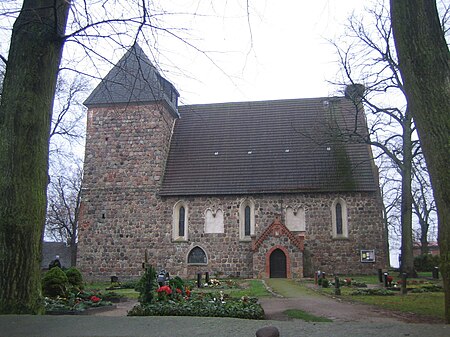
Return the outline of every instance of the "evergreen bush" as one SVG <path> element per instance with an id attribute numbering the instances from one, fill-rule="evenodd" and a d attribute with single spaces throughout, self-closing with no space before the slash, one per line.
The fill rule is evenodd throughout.
<path id="1" fill-rule="evenodd" d="M 137 285 L 135 289 L 137 291 L 140 293 L 139 298 L 139 302 L 142 304 L 149 304 L 153 302 L 154 294 L 154 290 L 156 287 L 156 272 L 153 266 L 149 265 L 146 269 L 145 272 L 142 276 Z"/>
<path id="2" fill-rule="evenodd" d="M 42 280 L 42 290 L 44 295 L 50 297 L 54 298 L 60 296 L 64 296 L 66 295 L 69 284 L 68 278 L 62 269 L 58 267 L 55 267 L 46 272 Z"/>
<path id="3" fill-rule="evenodd" d="M 434 267 L 435 267 L 439 266 L 440 260 L 439 256 L 435 255 L 427 254 L 423 254 L 425 255 L 420 255 L 414 258 L 414 266 L 417 271 L 422 272 L 429 272 L 433 271 Z"/>
<path id="4" fill-rule="evenodd" d="M 321 286 L 324 288 L 328 288 L 330 284 L 330 281 L 327 279 L 322 279 Z"/>
<path id="5" fill-rule="evenodd" d="M 76 268 L 74 267 L 70 267 L 69 269 L 65 270 L 65 273 L 68 279 L 68 281 L 72 287 L 77 289 L 78 290 L 82 290 L 83 288 L 83 281 L 81 272 Z"/>

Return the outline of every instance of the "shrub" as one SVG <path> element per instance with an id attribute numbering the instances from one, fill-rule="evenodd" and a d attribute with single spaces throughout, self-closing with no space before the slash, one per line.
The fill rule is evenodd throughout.
<path id="1" fill-rule="evenodd" d="M 59 267 L 55 267 L 46 272 L 42 280 L 42 290 L 44 295 L 49 297 L 66 296 L 67 290 L 69 283 L 68 279 L 65 273 Z"/>
<path id="2" fill-rule="evenodd" d="M 327 279 L 322 279 L 321 286 L 324 288 L 328 288 L 330 284 L 330 281 Z"/>
<path id="3" fill-rule="evenodd" d="M 172 279 L 169 280 L 169 286 L 175 289 L 184 289 L 185 287 L 184 281 L 178 276 L 177 276 Z"/>
<path id="4" fill-rule="evenodd" d="M 358 288 L 367 288 L 367 284 L 363 282 L 353 281 L 352 286 Z"/>
<path id="5" fill-rule="evenodd" d="M 412 293 L 416 293 L 433 292 L 443 292 L 443 287 L 439 285 L 425 285 L 418 288 L 414 288 L 410 290 Z"/>
<path id="6" fill-rule="evenodd" d="M 353 296 L 358 296 L 362 295 L 373 296 L 391 296 L 395 294 L 395 292 L 389 290 L 381 289 L 357 289 L 350 294 Z"/>
<path id="7" fill-rule="evenodd" d="M 136 287 L 136 291 L 140 292 L 139 299 L 140 304 L 148 304 L 152 302 L 154 297 L 154 290 L 156 287 L 156 272 L 153 266 L 149 265 L 146 269 L 144 274 L 143 274 Z"/>
<path id="8" fill-rule="evenodd" d="M 83 288 L 83 281 L 81 272 L 76 268 L 74 267 L 70 267 L 69 269 L 65 270 L 65 273 L 68 279 L 68 281 L 72 287 L 78 289 L 78 290 L 82 290 Z"/>
<path id="9" fill-rule="evenodd" d="M 440 260 L 439 256 L 428 254 L 423 254 L 425 255 L 420 255 L 414 258 L 414 266 L 417 271 L 425 272 L 429 272 L 433 271 L 434 267 L 439 266 Z"/>
<path id="10" fill-rule="evenodd" d="M 264 311 L 256 299 L 245 298 L 241 299 L 230 299 L 225 302 L 218 299 L 212 300 L 207 296 L 206 297 L 180 302 L 157 302 L 149 304 L 141 304 L 134 307 L 128 314 L 130 316 L 189 316 L 212 317 L 230 317 L 250 319 L 264 319 Z"/>

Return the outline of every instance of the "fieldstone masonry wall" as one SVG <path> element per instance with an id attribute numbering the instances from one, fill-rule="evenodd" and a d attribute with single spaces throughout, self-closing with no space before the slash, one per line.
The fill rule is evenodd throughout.
<path id="1" fill-rule="evenodd" d="M 385 235 L 381 214 L 381 208 L 377 193 L 311 193 L 233 196 L 162 197 L 158 195 L 168 154 L 173 123 L 171 115 L 158 104 L 148 105 L 134 105 L 116 109 L 102 108 L 89 109 L 88 116 L 85 167 L 82 196 L 82 208 L 80 218 L 78 252 L 78 265 L 87 279 L 107 279 L 114 274 L 123 279 L 132 279 L 142 274 L 142 263 L 147 250 L 150 263 L 157 268 L 166 269 L 173 275 L 192 278 L 198 272 L 208 272 L 217 276 L 267 277 L 267 251 L 277 246 L 283 247 L 288 254 L 290 277 L 301 277 L 304 264 L 329 273 L 374 273 L 377 268 L 385 267 L 386 256 Z M 284 224 L 287 208 L 303 209 L 305 221 L 304 244 L 309 254 L 305 254 L 284 236 L 268 238 L 257 250 L 253 250 L 252 241 L 239 241 L 240 204 L 247 198 L 255 204 L 255 240 L 278 216 Z M 336 239 L 332 237 L 332 202 L 339 197 L 346 201 L 348 220 L 348 238 Z M 181 200 L 188 205 L 188 241 L 174 242 L 172 238 L 172 218 L 174 205 Z M 223 233 L 205 233 L 205 214 L 208 209 L 223 211 Z M 208 258 L 207 265 L 188 265 L 187 258 L 189 251 L 197 246 L 202 247 Z M 360 249 L 375 249 L 376 263 L 360 263 Z"/>
<path id="2" fill-rule="evenodd" d="M 267 277 L 265 252 L 277 245 L 285 247 L 289 253 L 291 277 L 301 277 L 303 268 L 303 253 L 284 237 L 278 238 L 272 237 L 265 241 L 257 251 L 252 251 L 252 242 L 239 241 L 239 206 L 243 197 L 229 196 L 220 199 L 201 197 L 183 199 L 189 206 L 189 242 L 172 242 L 172 207 L 180 199 L 176 198 L 155 199 L 156 207 L 142 200 L 152 200 L 150 195 L 138 194 L 129 194 L 125 204 L 120 196 L 114 200 L 110 199 L 108 208 L 115 209 L 112 219 L 107 221 L 100 220 L 88 229 L 82 229 L 80 233 L 83 249 L 80 261 L 83 270 L 89 272 L 91 277 L 107 278 L 114 273 L 124 278 L 140 275 L 146 249 L 150 262 L 158 268 L 164 268 L 177 275 L 193 277 L 198 272 L 208 271 L 213 275 L 252 277 Z M 301 196 L 297 195 L 268 195 L 254 196 L 257 238 L 271 224 L 277 214 L 283 214 L 282 205 L 300 203 L 304 205 L 306 222 L 305 245 L 310 252 L 312 268 L 330 273 L 374 273 L 377 268 L 385 267 L 385 254 L 383 230 L 376 199 L 369 195 L 338 195 L 347 201 L 349 235 L 348 239 L 333 239 L 331 225 L 331 204 L 338 194 L 326 194 L 322 195 L 306 194 Z M 208 234 L 204 232 L 205 210 L 219 204 L 224 211 L 224 234 Z M 206 253 L 208 258 L 207 265 L 188 266 L 187 257 L 191 249 L 197 246 L 201 247 Z M 378 261 L 369 264 L 360 262 L 360 249 L 375 249 Z M 153 207 L 155 211 L 141 210 L 149 217 L 147 221 L 135 207 L 122 207 L 126 204 Z M 159 219 L 153 219 L 153 214 L 160 214 Z M 362 206 L 364 210 L 357 210 Z"/>

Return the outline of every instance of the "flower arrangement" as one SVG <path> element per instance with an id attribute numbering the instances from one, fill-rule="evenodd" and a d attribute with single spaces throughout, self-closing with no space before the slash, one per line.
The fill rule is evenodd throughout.
<path id="1" fill-rule="evenodd" d="M 165 293 L 167 295 L 171 295 L 172 293 L 172 289 L 168 286 L 163 286 L 159 288 L 158 288 L 157 292 L 160 293 Z"/>
<path id="2" fill-rule="evenodd" d="M 97 303 L 101 301 L 101 298 L 98 297 L 94 295 L 90 297 L 90 301 L 94 302 L 92 303 Z"/>
<path id="3" fill-rule="evenodd" d="M 44 301 L 46 312 L 47 314 L 66 313 L 75 313 L 85 311 L 86 309 L 103 306 L 110 306 L 113 304 L 108 301 L 104 301 L 101 294 L 96 292 L 94 293 L 81 291 L 77 293 L 71 293 L 66 297 L 59 297 L 53 298 L 45 297 Z"/>
<path id="4" fill-rule="evenodd" d="M 392 283 L 394 279 L 392 276 L 388 275 L 386 278 L 386 280 L 389 286 L 392 286 Z"/>

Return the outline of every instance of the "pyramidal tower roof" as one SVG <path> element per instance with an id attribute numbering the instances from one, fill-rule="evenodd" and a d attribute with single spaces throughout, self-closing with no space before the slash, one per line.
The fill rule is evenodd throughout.
<path id="1" fill-rule="evenodd" d="M 179 93 L 171 83 L 162 77 L 139 45 L 136 42 L 125 54 L 87 98 L 84 103 L 88 107 L 136 103 L 146 103 L 162 101 L 168 104 L 172 114 L 178 115 L 178 101 Z"/>

